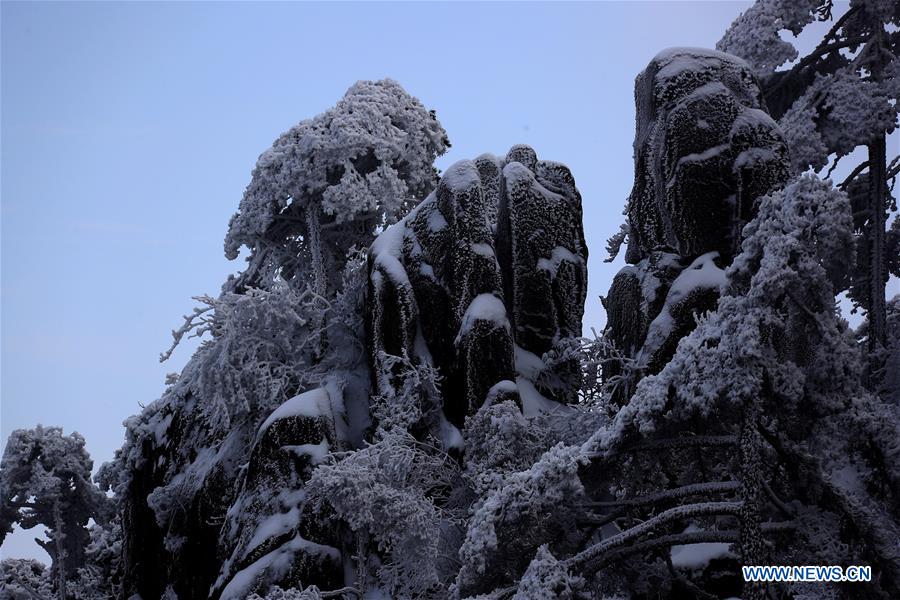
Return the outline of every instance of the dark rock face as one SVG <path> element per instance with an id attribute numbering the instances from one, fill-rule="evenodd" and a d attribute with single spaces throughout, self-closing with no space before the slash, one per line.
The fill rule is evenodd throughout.
<path id="1" fill-rule="evenodd" d="M 167 404 L 155 405 L 147 420 L 166 425 L 141 440 L 141 457 L 134 465 L 123 497 L 123 598 L 129 598 L 135 594 L 147 598 L 165 597 L 168 588 L 180 597 L 206 597 L 219 567 L 218 552 L 220 521 L 229 506 L 236 474 L 228 460 L 211 461 L 203 476 L 196 477 L 185 468 L 180 478 L 171 476 L 170 466 L 181 460 L 177 448 L 191 447 L 192 437 L 198 436 L 199 425 L 183 407 Z M 162 489 L 180 484 L 194 488 L 183 505 L 171 506 L 159 501 Z M 223 456 L 242 446 L 242 432 L 236 429 L 220 443 L 220 452 Z"/>
<path id="2" fill-rule="evenodd" d="M 716 307 L 723 269 L 739 249 L 741 229 L 754 216 L 756 199 L 786 182 L 788 175 L 787 149 L 778 126 L 765 111 L 759 86 L 749 67 L 740 59 L 717 51 L 690 48 L 675 48 L 659 53 L 636 79 L 635 183 L 626 208 L 630 227 L 626 260 L 631 264 L 616 275 L 605 303 L 609 316 L 608 333 L 626 357 L 636 359 L 645 373 L 658 373 L 671 357 L 679 339 L 694 329 L 694 315 Z"/>
<path id="3" fill-rule="evenodd" d="M 636 79 L 635 94 L 637 117 L 635 144 L 635 184 L 627 206 L 631 229 L 630 262 L 636 262 L 654 249 L 667 248 L 684 257 L 695 257 L 706 252 L 717 251 L 724 257 L 730 257 L 738 249 L 741 229 L 753 213 L 753 200 L 787 179 L 787 150 L 777 125 L 764 110 L 760 89 L 749 67 L 741 59 L 710 50 L 678 48 L 659 53 Z"/>
<path id="4" fill-rule="evenodd" d="M 443 413 L 456 428 L 483 403 L 490 388 L 499 382 L 520 380 L 520 390 L 541 379 L 536 389 L 532 384 L 522 402 L 526 413 L 543 400 L 569 401 L 576 391 L 570 386 L 547 384 L 564 377 L 568 364 L 545 369 L 540 357 L 564 339 L 580 335 L 587 280 L 587 252 L 581 222 L 581 199 L 569 170 L 561 164 L 538 160 L 534 151 L 526 146 L 514 146 L 503 161 L 488 154 L 452 165 L 435 191 L 402 221 L 384 232 L 373 245 L 370 255 L 370 291 L 367 316 L 371 357 L 377 394 L 397 381 L 381 376 L 384 354 L 409 357 L 413 362 L 430 362 L 442 372 L 441 392 Z"/>
<path id="5" fill-rule="evenodd" d="M 304 513 L 303 489 L 314 467 L 337 444 L 330 416 L 330 400 L 326 389 L 318 388 L 289 400 L 278 409 L 260 427 L 254 441 L 238 497 L 229 509 L 218 547 L 231 551 L 213 588 L 213 596 L 224 600 L 242 598 L 255 591 L 264 593 L 271 585 L 302 588 L 313 584 L 327 590 L 341 587 L 343 575 L 338 533 L 320 526 L 321 519 Z"/>
<path id="6" fill-rule="evenodd" d="M 180 468 L 173 477 L 164 466 L 179 459 L 178 448 L 190 448 L 197 431 L 189 410 L 163 405 L 153 422 L 163 423 L 159 437 L 148 436 L 142 443 L 143 458 L 132 472 L 123 499 L 123 597 L 164 598 L 169 590 L 182 598 L 236 599 L 278 583 L 284 587 L 318 585 L 325 589 L 340 588 L 343 576 L 337 533 L 322 527 L 322 520 L 305 514 L 302 506 L 303 488 L 313 468 L 337 443 L 329 393 L 321 387 L 286 401 L 253 433 L 239 426 L 217 444 L 218 453 L 200 446 L 194 464 Z M 163 491 L 181 485 L 194 488 L 183 505 L 169 508 L 154 499 L 171 496 Z"/>

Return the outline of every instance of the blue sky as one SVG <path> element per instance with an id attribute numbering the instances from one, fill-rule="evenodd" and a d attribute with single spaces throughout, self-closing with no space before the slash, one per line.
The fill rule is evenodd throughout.
<path id="1" fill-rule="evenodd" d="M 585 328 L 602 326 L 605 319 L 599 300 L 621 263 L 603 264 L 605 239 L 619 228 L 622 208 L 632 184 L 633 79 L 654 54 L 667 46 L 713 46 L 728 25 L 750 2 L 614 2 L 569 4 L 307 3 L 2 3 L 2 287 L 2 401 L 0 441 L 12 430 L 41 423 L 81 432 L 97 465 L 109 459 L 123 440 L 122 421 L 161 394 L 165 373 L 180 370 L 192 347 L 181 348 L 167 364 L 159 365 L 157 355 L 171 343 L 170 332 L 193 305 L 191 295 L 216 294 L 226 276 L 242 267 L 223 258 L 222 243 L 229 217 L 236 208 L 257 156 L 284 130 L 334 104 L 355 80 L 392 77 L 436 111 L 454 145 L 439 167 L 489 151 L 503 155 L 512 143 L 531 143 L 541 157 L 568 163 L 583 195 L 586 233 L 592 258 Z M 31 540 L 37 530 L 15 533 L 3 546 L 2 555 L 47 557 Z"/>

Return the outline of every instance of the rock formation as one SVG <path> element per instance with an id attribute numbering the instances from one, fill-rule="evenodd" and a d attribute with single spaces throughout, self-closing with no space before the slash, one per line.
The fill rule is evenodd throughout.
<path id="1" fill-rule="evenodd" d="M 719 52 L 695 48 L 674 48 L 659 53 L 636 79 L 635 183 L 627 205 L 629 236 L 625 267 L 615 277 L 605 302 L 608 314 L 607 333 L 625 357 L 634 360 L 645 373 L 657 373 L 673 355 L 678 340 L 693 329 L 696 315 L 716 307 L 719 286 L 724 280 L 724 269 L 739 249 L 742 229 L 755 213 L 755 200 L 786 181 L 788 174 L 787 149 L 778 126 L 765 111 L 760 88 L 748 66 L 741 59 Z M 620 401 L 628 397 L 627 386 L 619 394 Z M 619 365 L 611 365 L 612 374 L 619 372 Z"/>
<path id="2" fill-rule="evenodd" d="M 414 363 L 427 362 L 438 368 L 442 376 L 439 402 L 450 425 L 461 429 L 467 416 L 478 410 L 492 388 L 518 399 L 526 414 L 536 413 L 549 402 L 570 402 L 576 393 L 577 364 L 565 361 L 549 366 L 540 357 L 580 333 L 587 282 L 587 248 L 583 236 L 581 200 L 570 171 L 561 164 L 540 160 L 528 146 L 514 146 L 503 160 L 488 154 L 452 165 L 443 177 L 436 190 L 402 221 L 389 228 L 374 242 L 370 256 L 370 290 L 367 314 L 372 370 L 375 375 L 375 393 L 385 393 L 404 374 L 386 371 L 385 356 L 405 356 Z"/>

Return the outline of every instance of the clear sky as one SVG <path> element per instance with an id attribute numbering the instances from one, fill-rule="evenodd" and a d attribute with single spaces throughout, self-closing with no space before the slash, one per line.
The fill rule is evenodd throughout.
<path id="1" fill-rule="evenodd" d="M 586 233 L 591 253 L 585 327 L 602 327 L 605 317 L 599 301 L 621 263 L 603 264 L 605 240 L 618 229 L 625 200 L 632 184 L 633 78 L 656 53 L 667 46 L 713 46 L 727 26 L 750 2 L 696 2 L 316 4 L 310 3 L 2 3 L 2 287 L 1 442 L 13 429 L 45 424 L 82 432 L 96 465 L 110 459 L 123 440 L 122 421 L 162 393 L 165 373 L 180 370 L 193 346 L 181 348 L 169 362 L 160 366 L 157 355 L 171 343 L 170 332 L 193 306 L 192 295 L 217 293 L 226 276 L 243 265 L 225 261 L 221 242 L 257 157 L 282 131 L 334 104 L 351 84 L 360 79 L 394 78 L 436 112 L 454 145 L 439 167 L 489 151 L 502 155 L 514 143 L 530 143 L 541 156 L 570 166 L 583 196 Z M 3 556 L 47 557 L 31 540 L 37 530 L 12 534 L 2 549 Z"/>

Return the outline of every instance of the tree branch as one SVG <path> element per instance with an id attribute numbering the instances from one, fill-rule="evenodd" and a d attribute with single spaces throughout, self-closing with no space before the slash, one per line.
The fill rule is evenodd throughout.
<path id="1" fill-rule="evenodd" d="M 860 164 L 855 168 L 841 184 L 837 187 L 843 191 L 844 191 L 851 181 L 859 175 L 865 168 L 869 167 L 869 161 L 867 160 Z"/>
<path id="2" fill-rule="evenodd" d="M 658 527 L 677 521 L 692 517 L 720 515 L 738 515 L 742 504 L 741 502 L 708 502 L 678 506 L 661 512 L 652 518 L 594 545 L 582 551 L 565 561 L 567 568 L 580 568 L 602 557 L 607 553 L 651 532 Z"/>
<path id="3" fill-rule="evenodd" d="M 765 91 L 765 96 L 768 97 L 772 95 L 783 87 L 787 81 L 798 74 L 804 69 L 818 61 L 821 56 L 840 49 L 858 45 L 867 42 L 867 36 L 856 36 L 842 41 L 826 44 L 822 44 L 801 60 L 789 70 L 782 75 L 778 82 Z"/>
<path id="4" fill-rule="evenodd" d="M 740 483 L 736 481 L 725 481 L 723 482 L 709 482 L 687 485 L 662 491 L 657 493 L 620 500 L 592 502 L 587 502 L 584 506 L 597 507 L 638 506 L 680 498 L 687 496 L 708 493 L 722 493 L 734 491 L 740 488 Z"/>

